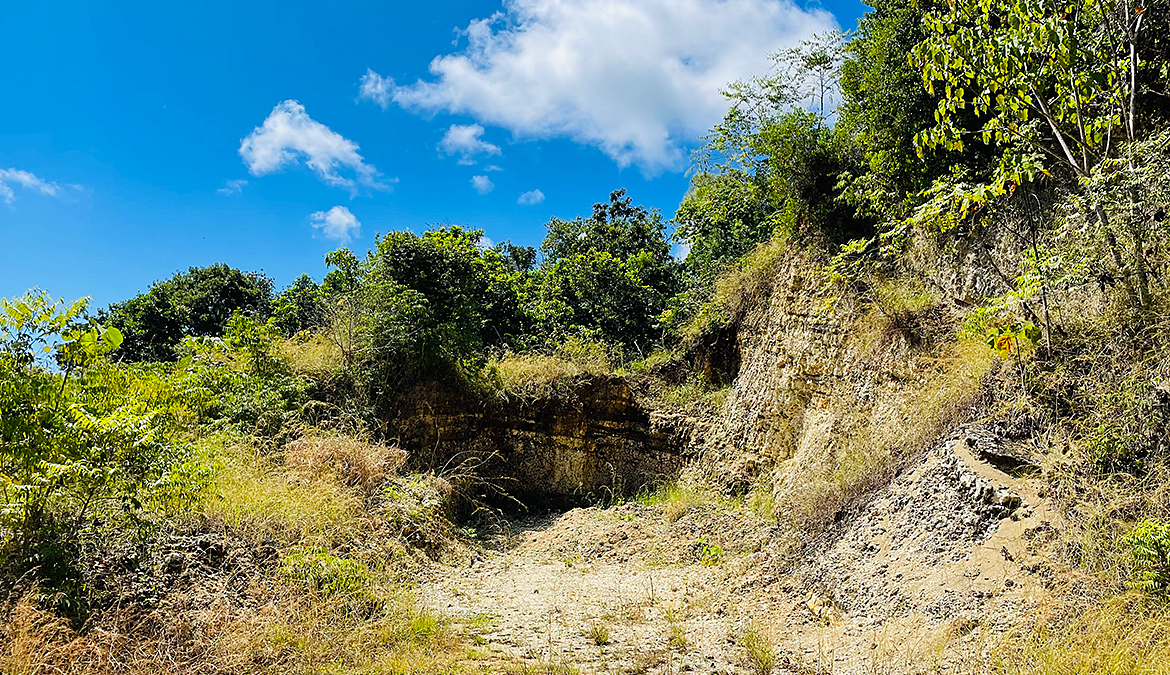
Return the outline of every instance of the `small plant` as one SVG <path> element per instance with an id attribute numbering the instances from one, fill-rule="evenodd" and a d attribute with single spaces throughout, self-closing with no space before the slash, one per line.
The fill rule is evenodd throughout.
<path id="1" fill-rule="evenodd" d="M 670 635 L 668 639 L 668 643 L 671 648 L 681 653 L 687 652 L 689 648 L 689 643 L 687 637 L 686 630 L 683 625 L 676 623 L 671 623 L 670 628 Z"/>
<path id="2" fill-rule="evenodd" d="M 1170 522 L 1154 520 L 1144 520 L 1127 534 L 1123 541 L 1130 549 L 1130 553 L 1137 566 L 1135 578 L 1127 584 L 1134 589 L 1154 593 L 1165 592 L 1170 586 Z"/>
<path id="3" fill-rule="evenodd" d="M 748 655 L 751 668 L 756 675 L 769 675 L 778 664 L 777 656 L 769 638 L 754 622 L 744 628 L 741 638 L 741 643 Z"/>
<path id="4" fill-rule="evenodd" d="M 586 636 L 596 645 L 600 647 L 610 644 L 610 632 L 608 627 L 600 623 L 593 623 L 586 632 Z"/>
<path id="5" fill-rule="evenodd" d="M 283 562 L 281 569 L 283 573 L 309 587 L 323 591 L 327 595 L 360 593 L 370 581 L 368 570 L 359 562 L 334 556 L 324 550 L 316 548 L 302 548 L 288 555 Z"/>
<path id="6" fill-rule="evenodd" d="M 698 560 L 704 566 L 713 566 L 719 564 L 724 556 L 724 551 L 719 544 L 708 543 L 705 537 L 700 539 L 695 543 L 698 550 Z"/>
<path id="7" fill-rule="evenodd" d="M 224 341 L 231 352 L 238 355 L 244 359 L 253 375 L 268 374 L 275 370 L 279 364 L 276 354 L 277 343 L 279 332 L 273 321 L 262 322 L 236 309 L 226 324 L 224 332 Z"/>

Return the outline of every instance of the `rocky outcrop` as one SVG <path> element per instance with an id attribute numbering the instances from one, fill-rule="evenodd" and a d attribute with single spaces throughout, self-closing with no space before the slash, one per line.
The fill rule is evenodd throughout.
<path id="1" fill-rule="evenodd" d="M 908 452 L 916 437 L 928 432 L 923 415 L 939 415 L 939 410 L 924 411 L 922 384 L 936 377 L 940 343 L 953 341 L 953 328 L 938 331 L 934 323 L 942 320 L 935 306 L 908 311 L 895 306 L 882 310 L 860 302 L 853 294 L 831 285 L 820 266 L 800 255 L 790 255 L 779 267 L 771 290 L 744 318 L 738 331 L 739 370 L 727 402 L 693 451 L 703 459 L 692 469 L 696 477 L 727 492 L 742 492 L 757 476 L 787 464 L 832 464 L 861 443 L 876 453 Z"/>
<path id="2" fill-rule="evenodd" d="M 528 400 L 486 400 L 432 383 L 413 392 L 391 428 L 417 467 L 454 475 L 474 475 L 481 496 L 499 502 L 515 499 L 529 506 L 566 506 L 630 495 L 647 485 L 677 475 L 682 466 L 682 449 L 689 443 L 689 428 L 682 419 L 643 409 L 623 377 L 585 376 L 561 383 L 553 392 Z"/>

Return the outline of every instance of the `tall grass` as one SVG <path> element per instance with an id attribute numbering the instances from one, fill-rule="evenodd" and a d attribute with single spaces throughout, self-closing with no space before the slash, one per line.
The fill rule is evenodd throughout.
<path id="1" fill-rule="evenodd" d="M 599 342 L 571 336 L 552 349 L 522 353 L 506 352 L 492 359 L 485 365 L 483 377 L 487 380 L 487 386 L 502 396 L 514 395 L 525 397 L 546 396 L 558 391 L 560 385 L 578 376 L 608 374 L 613 372 L 609 351 L 605 345 Z"/>
<path id="2" fill-rule="evenodd" d="M 1056 616 L 1041 617 L 1037 627 L 1020 638 L 997 646 L 993 663 L 994 672 L 1006 675 L 1170 675 L 1170 605 L 1164 600 L 1136 593 L 1127 593 L 1097 606 L 1090 606 L 1075 612 L 1063 612 Z"/>
<path id="3" fill-rule="evenodd" d="M 693 343 L 720 326 L 737 324 L 750 309 L 761 305 L 765 296 L 771 293 L 777 272 L 789 247 L 785 239 L 779 236 L 762 243 L 725 271 L 715 282 L 710 300 L 701 306 L 692 320 L 681 328 L 680 334 L 684 342 Z"/>
<path id="4" fill-rule="evenodd" d="M 229 538 L 247 546 L 274 542 L 280 561 L 226 580 L 213 576 L 205 580 L 193 576 L 190 594 L 176 590 L 166 593 L 160 608 L 146 618 L 134 603 L 112 608 L 81 632 L 37 603 L 38 593 L 30 590 L 0 622 L 0 671 L 3 675 L 130 673 L 200 673 L 449 672 L 462 655 L 462 646 L 446 619 L 422 609 L 404 584 L 398 534 L 386 525 L 399 511 L 390 488 L 405 458 L 400 450 L 345 436 L 312 433 L 276 452 L 229 433 L 205 437 L 198 446 L 202 462 L 214 467 L 214 481 L 190 513 L 173 521 L 179 527 L 227 530 Z"/>

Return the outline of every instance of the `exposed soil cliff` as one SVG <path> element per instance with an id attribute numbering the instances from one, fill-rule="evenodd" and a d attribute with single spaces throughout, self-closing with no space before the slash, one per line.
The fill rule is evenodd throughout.
<path id="1" fill-rule="evenodd" d="M 392 427 L 415 464 L 447 472 L 474 471 L 483 498 L 506 494 L 529 506 L 569 506 L 628 496 L 647 486 L 661 483 L 678 475 L 683 465 L 683 452 L 689 441 L 689 429 L 673 416 L 648 410 L 637 398 L 625 379 L 611 376 L 584 376 L 560 383 L 556 389 L 530 399 L 489 399 L 432 383 L 413 392 Z"/>

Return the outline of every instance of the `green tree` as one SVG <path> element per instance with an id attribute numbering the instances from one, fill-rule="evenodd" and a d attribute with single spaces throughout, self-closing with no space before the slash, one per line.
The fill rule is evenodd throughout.
<path id="1" fill-rule="evenodd" d="M 842 174 L 858 164 L 827 125 L 828 106 L 838 88 L 837 82 L 844 50 L 842 33 L 829 33 L 773 55 L 774 69 L 765 75 L 731 83 L 723 93 L 731 104 L 725 116 L 712 130 L 697 153 L 693 182 L 676 215 L 676 239 L 689 247 L 688 266 L 693 286 L 705 286 L 724 266 L 776 233 L 823 245 L 834 245 L 868 233 L 872 228 L 868 214 L 860 216 L 842 200 L 838 187 Z M 810 102 L 815 111 L 804 108 Z"/>
<path id="2" fill-rule="evenodd" d="M 710 283 L 728 262 L 737 259 L 748 253 L 755 245 L 772 237 L 774 224 L 768 217 L 769 209 L 759 184 L 739 172 L 731 171 L 717 174 L 703 173 L 694 178 L 674 217 L 676 228 L 673 237 L 688 247 L 685 263 L 686 270 L 694 283 Z"/>
<path id="3" fill-rule="evenodd" d="M 548 230 L 541 247 L 543 257 L 543 276 L 539 312 L 543 318 L 546 333 L 553 337 L 567 333 L 592 332 L 624 350 L 644 350 L 659 341 L 662 332 L 657 327 L 657 317 L 665 310 L 667 300 L 679 290 L 679 263 L 671 256 L 663 219 L 659 213 L 634 204 L 623 188 L 610 193 L 609 201 L 595 204 L 591 217 L 569 220 L 553 219 L 546 226 Z"/>
<path id="4" fill-rule="evenodd" d="M 272 281 L 261 273 L 240 271 L 220 262 L 206 267 L 192 267 L 164 281 L 155 282 L 150 290 L 121 303 L 114 303 L 98 314 L 102 322 L 119 329 L 125 337 L 121 357 L 133 361 L 167 361 L 177 359 L 177 346 L 186 336 L 221 336 L 227 322 L 237 310 L 265 318 L 270 311 Z"/>
<path id="5" fill-rule="evenodd" d="M 301 274 L 279 295 L 272 300 L 271 314 L 277 328 L 287 337 L 302 331 L 319 326 L 322 320 L 322 289 L 308 274 Z"/>
<path id="6" fill-rule="evenodd" d="M 517 290 L 530 271 L 518 269 L 497 251 L 481 246 L 482 232 L 452 225 L 429 230 L 420 236 L 407 231 L 392 232 L 378 239 L 375 247 L 360 266 L 356 290 L 342 297 L 338 319 L 347 323 L 356 309 L 364 317 L 361 329 L 366 345 L 364 349 L 392 379 L 399 382 L 414 379 L 424 372 L 437 377 L 445 369 L 465 372 L 473 368 L 487 346 L 512 346 L 526 334 L 530 324 Z"/>
<path id="7" fill-rule="evenodd" d="M 939 94 L 935 125 L 917 134 L 920 147 L 940 147 L 961 152 L 974 134 L 999 149 L 998 165 L 989 182 L 978 184 L 957 198 L 973 204 L 983 204 L 1042 174 L 1067 175 L 1069 188 L 1074 190 L 1104 163 L 1122 158 L 1139 138 L 1144 112 L 1138 105 L 1151 83 L 1165 78 L 1165 64 L 1142 59 L 1150 15 L 1160 11 L 1160 6 L 1132 4 L 1127 0 L 950 0 L 937 3 L 923 16 L 927 36 L 912 52 L 931 93 Z M 1113 260 L 1136 302 L 1144 307 L 1150 300 L 1143 231 L 1133 218 L 1124 219 L 1131 246 L 1128 255 L 1122 251 L 1106 210 L 1099 205 L 1092 206 Z M 969 109 L 983 121 L 980 127 L 971 131 L 957 122 Z"/>
<path id="8" fill-rule="evenodd" d="M 660 213 L 635 204 L 623 188 L 611 192 L 608 202 L 595 203 L 590 217 L 565 220 L 554 218 L 546 224 L 547 232 L 540 249 L 546 265 L 591 251 L 608 253 L 619 260 L 626 260 L 644 253 L 648 254 L 651 269 L 648 273 L 656 283 L 669 284 L 674 274 L 675 262 L 670 254 L 670 245 L 665 234 L 665 224 Z"/>
<path id="9" fill-rule="evenodd" d="M 648 284 L 644 274 L 650 263 L 650 255 L 644 252 L 627 260 L 621 260 L 608 252 L 590 250 L 556 261 L 547 271 L 545 279 L 545 314 L 558 338 L 567 335 L 597 336 L 630 355 L 645 354 L 661 340 L 661 331 L 657 324 L 657 317 L 665 308 L 668 296 Z"/>
<path id="10" fill-rule="evenodd" d="M 842 143 L 862 155 L 860 165 L 846 177 L 845 195 L 852 205 L 882 220 L 898 220 L 905 216 L 919 192 L 929 187 L 934 179 L 948 174 L 954 165 L 964 166 L 980 176 L 988 167 L 988 147 L 981 143 L 967 145 L 963 152 L 934 149 L 918 154 L 914 140 L 916 135 L 935 125 L 934 113 L 939 101 L 923 85 L 921 70 L 910 62 L 910 53 L 927 35 L 922 19 L 926 10 L 922 5 L 892 0 L 870 0 L 873 9 L 860 19 L 857 30 L 844 49 L 845 55 L 840 71 L 841 100 L 835 132 Z M 976 122 L 968 111 L 956 119 L 956 125 L 971 129 Z"/>

